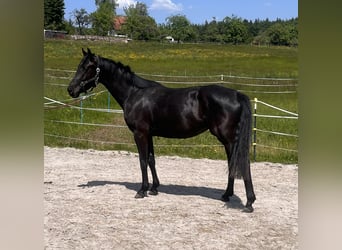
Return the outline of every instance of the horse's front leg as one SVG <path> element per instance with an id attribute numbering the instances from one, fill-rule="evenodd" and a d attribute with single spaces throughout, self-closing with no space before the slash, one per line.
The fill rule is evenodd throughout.
<path id="1" fill-rule="evenodd" d="M 148 164 L 148 137 L 146 133 L 138 132 L 134 132 L 134 138 L 138 149 L 139 155 L 140 166 L 142 175 L 142 185 L 140 189 L 137 193 L 135 197 L 136 198 L 143 198 L 147 196 L 147 191 L 149 187 L 147 170 Z"/>
<path id="2" fill-rule="evenodd" d="M 151 171 L 153 179 L 153 183 L 149 193 L 151 195 L 156 195 L 158 194 L 158 190 L 157 189 L 159 186 L 160 185 L 155 166 L 155 159 L 154 155 L 153 140 L 151 135 L 149 138 L 148 148 L 149 150 L 149 157 L 148 161 Z"/>

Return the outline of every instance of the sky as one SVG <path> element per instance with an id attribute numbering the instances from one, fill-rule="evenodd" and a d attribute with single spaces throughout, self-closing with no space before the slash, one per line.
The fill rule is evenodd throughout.
<path id="1" fill-rule="evenodd" d="M 155 19 L 157 23 L 165 23 L 165 19 L 172 15 L 185 15 L 190 22 L 194 24 L 204 24 L 205 20 L 210 21 L 214 18 L 219 21 L 226 17 L 230 17 L 233 15 L 245 19 L 254 21 L 256 19 L 264 20 L 267 18 L 272 21 L 278 18 L 283 19 L 283 20 L 298 17 L 298 0 L 209 0 L 206 1 L 202 0 L 140 0 L 138 1 L 147 4 L 149 15 Z M 79 1 L 73 0 L 64 0 L 65 6 L 65 19 L 73 19 L 71 14 L 74 9 L 79 9 L 83 8 L 89 13 L 94 12 L 96 9 L 95 0 L 83 0 Z M 124 14 L 122 7 L 138 2 L 134 0 L 117 0 L 118 5 L 117 14 Z"/>

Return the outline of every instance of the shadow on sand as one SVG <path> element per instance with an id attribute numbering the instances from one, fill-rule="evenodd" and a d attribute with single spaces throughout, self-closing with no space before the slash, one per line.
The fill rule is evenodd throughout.
<path id="1" fill-rule="evenodd" d="M 159 192 L 168 194 L 172 195 L 189 196 L 200 196 L 216 200 L 221 200 L 221 196 L 225 190 L 206 187 L 189 186 L 179 185 L 171 185 L 173 184 L 163 185 L 161 184 L 158 189 Z M 78 187 L 86 188 L 102 186 L 109 185 L 118 185 L 125 186 L 127 189 L 136 191 L 140 188 L 141 184 L 139 183 L 123 182 L 101 181 L 90 181 L 85 184 L 78 185 Z M 230 197 L 230 201 L 225 203 L 227 208 L 238 209 L 243 209 L 244 207 L 241 200 L 238 196 L 234 195 Z"/>

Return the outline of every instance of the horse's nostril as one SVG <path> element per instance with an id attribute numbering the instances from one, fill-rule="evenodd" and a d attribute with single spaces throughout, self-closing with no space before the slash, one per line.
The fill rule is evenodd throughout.
<path id="1" fill-rule="evenodd" d="M 68 92 L 70 96 L 74 97 L 74 93 L 72 88 L 69 86 L 67 89 Z"/>

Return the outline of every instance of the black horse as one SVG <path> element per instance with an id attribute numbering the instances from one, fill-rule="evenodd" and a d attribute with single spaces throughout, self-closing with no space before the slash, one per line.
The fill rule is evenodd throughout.
<path id="1" fill-rule="evenodd" d="M 195 136 L 208 130 L 224 145 L 228 160 L 229 171 L 227 188 L 222 197 L 222 201 L 229 201 L 229 197 L 233 195 L 234 179 L 243 177 L 247 198 L 247 203 L 244 211 L 249 212 L 253 211 L 252 205 L 256 198 L 254 192 L 250 170 L 249 153 L 251 133 L 251 121 L 252 117 L 249 97 L 235 90 L 216 85 L 184 88 L 168 88 L 156 82 L 144 79 L 133 73 L 129 66 L 93 54 L 90 49 L 86 51 L 82 50 L 84 56 L 79 65 L 76 73 L 67 90 L 72 98 L 77 98 L 82 92 L 84 93 L 102 83 L 108 90 L 122 108 L 124 113 L 124 118 L 129 128 L 133 133 L 138 150 L 142 177 L 142 185 L 135 197 L 140 198 L 146 197 L 149 186 L 147 168 L 150 167 L 153 178 L 153 182 L 149 195 L 157 195 L 159 182 L 155 166 L 154 150 L 152 137 L 156 136 L 172 138 L 186 138 Z"/>

